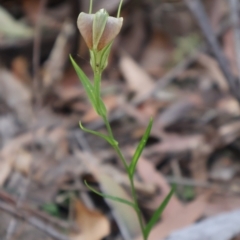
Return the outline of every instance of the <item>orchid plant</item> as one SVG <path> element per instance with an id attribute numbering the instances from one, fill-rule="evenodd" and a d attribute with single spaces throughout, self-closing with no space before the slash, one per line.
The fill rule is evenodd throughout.
<path id="1" fill-rule="evenodd" d="M 134 176 L 137 164 L 137 163 L 149 137 L 153 122 L 151 118 L 143 136 L 137 147 L 135 152 L 131 160 L 130 164 L 128 164 L 113 134 L 112 129 L 108 120 L 108 116 L 106 107 L 101 97 L 101 79 L 102 73 L 107 66 L 109 54 L 114 40 L 120 31 L 123 23 L 123 19 L 120 15 L 123 0 L 121 0 L 118 8 L 117 17 L 110 17 L 106 10 L 102 9 L 94 14 L 92 12 L 93 0 L 90 0 L 89 14 L 80 12 L 77 22 L 78 28 L 90 51 L 90 62 L 94 75 L 94 79 L 93 84 L 70 55 L 70 59 L 75 70 L 82 84 L 93 107 L 97 113 L 104 121 L 108 134 L 103 134 L 99 132 L 88 129 L 82 126 L 80 121 L 80 128 L 84 131 L 95 135 L 105 140 L 113 147 L 123 164 L 129 178 L 131 189 L 132 201 L 130 201 L 114 196 L 107 195 L 99 192 L 94 189 L 85 182 L 86 186 L 92 191 L 101 196 L 107 198 L 129 205 L 134 209 L 137 215 L 142 233 L 143 239 L 147 240 L 150 232 L 153 227 L 158 220 L 169 201 L 174 191 L 173 188 L 156 210 L 150 220 L 145 226 L 137 199 L 137 195 L 134 185 Z"/>

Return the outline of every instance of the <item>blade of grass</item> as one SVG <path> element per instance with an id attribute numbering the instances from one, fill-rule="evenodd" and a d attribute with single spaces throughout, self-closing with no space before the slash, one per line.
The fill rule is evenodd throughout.
<path id="1" fill-rule="evenodd" d="M 101 98 L 99 101 L 99 108 L 100 112 L 99 110 L 98 113 L 101 117 L 105 117 L 107 114 L 107 110 L 105 105 L 103 101 L 102 100 Z"/>
<path id="2" fill-rule="evenodd" d="M 131 178 L 133 177 L 137 163 L 145 146 L 150 134 L 153 122 L 153 121 L 152 117 L 149 122 L 148 126 L 140 142 L 139 142 L 138 146 L 136 150 L 129 166 L 129 170 Z"/>
<path id="3" fill-rule="evenodd" d="M 114 196 L 112 196 L 107 194 L 101 193 L 96 190 L 90 186 L 88 184 L 85 179 L 84 181 L 85 185 L 93 192 L 98 195 L 104 198 L 107 198 L 112 200 L 115 201 L 128 205 L 134 208 L 135 210 L 136 208 L 136 206 L 134 205 L 135 204 L 127 200 Z"/>
<path id="4" fill-rule="evenodd" d="M 118 145 L 118 142 L 113 139 L 110 137 L 104 134 L 88 129 L 84 127 L 83 126 L 81 122 L 79 122 L 79 124 L 80 128 L 84 131 L 92 134 L 102 138 L 108 142 L 109 144 L 113 146 Z"/>
<path id="5" fill-rule="evenodd" d="M 85 74 L 82 70 L 74 60 L 70 54 L 70 59 L 73 66 L 81 82 L 82 83 L 85 90 L 92 105 L 93 105 L 94 109 L 96 109 L 95 102 L 94 89 L 93 85 Z"/>
<path id="6" fill-rule="evenodd" d="M 171 190 L 159 207 L 157 208 L 152 217 L 146 226 L 144 230 L 144 235 L 146 239 L 147 239 L 150 232 L 153 227 L 158 220 L 162 213 L 166 207 L 172 196 L 175 190 L 175 186 L 173 186 Z"/>

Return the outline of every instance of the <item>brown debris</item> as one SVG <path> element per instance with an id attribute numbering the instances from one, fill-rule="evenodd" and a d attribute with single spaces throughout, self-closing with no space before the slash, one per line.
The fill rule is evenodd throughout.
<path id="1" fill-rule="evenodd" d="M 177 185 L 177 190 L 151 233 L 149 240 L 160 240 L 172 235 L 173 231 L 194 227 L 197 220 L 200 224 L 226 211 L 236 211 L 240 206 L 239 198 L 240 166 L 239 160 L 240 146 L 240 128 L 238 51 L 236 42 L 239 26 L 233 23 L 233 18 L 239 11 L 230 8 L 225 0 L 168 0 L 158 1 L 148 0 L 130 1 L 124 0 L 121 16 L 125 18 L 122 30 L 113 45 L 108 67 L 103 75 L 102 94 L 114 135 L 129 164 L 150 118 L 154 117 L 154 124 L 143 154 L 139 160 L 134 178 L 138 198 L 144 221 L 148 222 L 154 211 L 170 191 L 172 182 Z M 139 225 L 135 213 L 130 206 L 103 199 L 87 189 L 83 182 L 85 180 L 98 191 L 131 200 L 129 180 L 121 162 L 107 142 L 100 138 L 83 132 L 79 128 L 79 121 L 83 122 L 85 127 L 105 134 L 106 130 L 100 117 L 96 115 L 69 61 L 70 53 L 92 82 L 93 75 L 89 62 L 88 50 L 79 35 L 76 24 L 78 12 L 88 12 L 89 1 L 59 0 L 22 0 L 20 5 L 16 0 L 3 0 L 0 9 L 0 22 L 7 21 L 0 28 L 0 208 L 0 238 L 10 240 L 16 239 L 33 240 L 32 236 L 42 240 L 59 239 L 66 240 L 131 239 L 141 239 Z M 93 12 L 105 7 L 111 16 L 116 16 L 119 0 L 105 1 L 94 1 Z M 73 216 L 71 199 L 75 199 L 73 203 Z"/>

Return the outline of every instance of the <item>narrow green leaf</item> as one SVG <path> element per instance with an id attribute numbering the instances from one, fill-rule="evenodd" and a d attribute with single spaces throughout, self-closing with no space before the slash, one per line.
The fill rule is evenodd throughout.
<path id="1" fill-rule="evenodd" d="M 104 198 L 106 198 L 122 203 L 130 206 L 134 208 L 135 209 L 136 209 L 135 205 L 133 205 L 135 204 L 127 200 L 117 197 L 102 193 L 99 192 L 95 190 L 95 189 L 88 185 L 89 184 L 85 181 L 87 180 L 84 180 L 85 185 L 93 192 L 98 195 Z"/>
<path id="2" fill-rule="evenodd" d="M 166 207 L 172 196 L 175 190 L 175 186 L 173 186 L 171 190 L 164 200 L 158 208 L 154 213 L 152 217 L 146 226 L 144 230 L 144 233 L 146 240 L 151 230 L 155 224 L 158 220 L 162 213 Z"/>
<path id="3" fill-rule="evenodd" d="M 141 140 L 138 145 L 137 149 L 136 150 L 129 166 L 130 176 L 133 177 L 137 163 L 145 146 L 151 131 L 152 126 L 153 122 L 153 121 L 152 117 L 149 122 L 148 126 Z"/>
<path id="4" fill-rule="evenodd" d="M 98 113 L 101 117 L 105 117 L 107 114 L 107 110 L 105 105 L 103 101 L 102 100 L 101 98 L 99 101 L 99 109 Z"/>
<path id="5" fill-rule="evenodd" d="M 93 85 L 85 74 L 82 70 L 74 60 L 70 54 L 70 59 L 73 66 L 79 78 L 82 83 L 85 90 L 90 101 L 94 108 L 95 109 L 96 109 L 95 102 L 94 89 Z"/>
<path id="6" fill-rule="evenodd" d="M 107 141 L 110 145 L 114 145 L 118 144 L 115 140 L 108 136 L 104 134 L 88 129 L 84 127 L 83 126 L 80 121 L 79 124 L 80 128 L 84 131 L 92 134 L 102 138 Z"/>

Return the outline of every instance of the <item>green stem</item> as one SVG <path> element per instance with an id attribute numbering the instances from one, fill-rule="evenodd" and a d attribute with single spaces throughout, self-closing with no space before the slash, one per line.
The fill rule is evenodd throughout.
<path id="1" fill-rule="evenodd" d="M 94 72 L 94 88 L 96 99 L 96 100 L 97 109 L 101 109 L 100 108 L 99 104 L 100 106 L 101 94 L 101 74 L 97 72 Z"/>
<path id="2" fill-rule="evenodd" d="M 118 146 L 114 146 L 114 148 L 117 154 L 123 163 L 126 171 L 128 171 L 128 166 L 126 161 L 121 151 Z"/>
<path id="3" fill-rule="evenodd" d="M 117 144 L 112 144 L 113 147 L 123 164 L 125 169 L 128 174 L 128 175 L 130 182 L 131 192 L 132 198 L 134 202 L 136 212 L 139 222 L 142 234 L 144 238 L 144 240 L 147 240 L 146 236 L 145 236 L 143 220 L 141 214 L 138 203 L 137 198 L 136 192 L 135 190 L 133 177 L 130 174 L 129 168 L 126 160 Z M 100 73 L 97 71 L 95 71 L 94 74 L 94 90 L 95 92 L 97 109 L 100 109 L 101 93 L 100 94 L 101 78 L 101 73 Z M 107 114 L 103 114 L 105 115 L 101 115 L 106 126 L 108 133 L 109 137 L 113 140 L 115 140 L 112 142 L 116 142 L 115 138 L 114 138 L 112 130 L 109 122 L 107 118 Z"/>
<path id="4" fill-rule="evenodd" d="M 92 12 L 93 0 L 90 0 L 89 13 L 90 15 Z"/>
<path id="5" fill-rule="evenodd" d="M 113 139 L 114 139 L 114 138 L 111 127 L 106 116 L 103 118 L 103 119 L 108 131 L 109 136 Z"/>
<path id="6" fill-rule="evenodd" d="M 131 178 L 129 174 L 129 178 L 131 186 L 131 190 L 132 196 L 134 203 L 137 208 L 137 211 L 136 211 L 138 219 L 140 224 L 140 229 L 141 227 L 142 234 L 144 238 L 144 240 L 147 240 L 146 235 L 145 237 L 144 226 L 141 214 L 138 203 L 137 198 L 136 192 L 135 190 L 134 181 L 132 177 Z"/>
<path id="7" fill-rule="evenodd" d="M 125 158 L 122 153 L 118 146 L 119 145 L 114 145 L 113 147 L 117 154 L 121 160 L 123 164 L 126 171 L 128 172 L 128 165 L 125 159 Z M 114 141 L 115 139 L 113 135 L 111 127 L 107 118 L 107 116 L 104 116 L 103 119 L 107 129 L 109 135 Z"/>
<path id="8" fill-rule="evenodd" d="M 122 161 L 127 172 L 129 177 L 131 190 L 132 198 L 134 202 L 135 207 L 137 216 L 139 221 L 140 226 L 142 234 L 144 238 L 144 240 L 147 240 L 145 236 L 144 230 L 144 226 L 141 214 L 138 203 L 137 198 L 137 197 L 134 185 L 134 181 L 132 177 L 131 178 L 128 169 L 128 167 L 125 159 L 121 151 L 118 146 L 115 146 L 114 148 L 119 157 Z"/>
<path id="9" fill-rule="evenodd" d="M 117 154 L 121 160 L 127 173 L 128 173 L 128 178 L 129 176 L 131 190 L 132 198 L 134 202 L 136 212 L 139 222 L 142 234 L 144 238 L 144 240 L 148 240 L 147 239 L 145 236 L 144 230 L 144 226 L 141 214 L 138 203 L 137 198 L 136 192 L 135 190 L 133 177 L 130 176 L 130 174 L 127 162 L 120 149 L 118 145 L 114 145 L 113 147 Z M 113 135 L 111 127 L 108 120 L 107 119 L 106 115 L 103 119 L 108 131 L 109 136 L 113 139 L 115 140 Z"/>
<path id="10" fill-rule="evenodd" d="M 123 1 L 124 0 L 121 0 L 119 4 L 117 16 L 118 19 L 120 17 L 121 9 Z"/>

